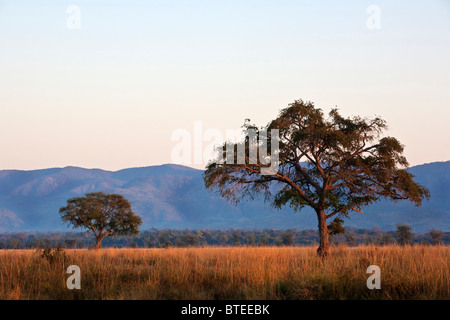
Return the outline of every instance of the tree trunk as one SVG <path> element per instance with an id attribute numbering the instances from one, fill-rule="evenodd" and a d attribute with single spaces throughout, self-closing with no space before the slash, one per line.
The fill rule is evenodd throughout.
<path id="1" fill-rule="evenodd" d="M 104 236 L 99 236 L 96 238 L 96 242 L 95 249 L 97 250 L 101 248 L 101 241 L 103 240 Z"/>
<path id="2" fill-rule="evenodd" d="M 329 251 L 329 234 L 326 221 L 325 211 L 323 210 L 318 210 L 317 213 L 319 224 L 318 223 L 319 231 L 319 235 L 320 243 L 318 248 L 317 251 L 318 256 L 323 259 L 328 255 Z"/>

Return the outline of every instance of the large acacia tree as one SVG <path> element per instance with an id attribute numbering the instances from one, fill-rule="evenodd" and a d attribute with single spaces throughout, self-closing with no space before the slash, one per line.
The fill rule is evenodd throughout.
<path id="1" fill-rule="evenodd" d="M 430 196 L 427 189 L 413 181 L 413 175 L 406 171 L 408 167 L 407 159 L 402 155 L 404 147 L 398 140 L 392 137 L 382 137 L 382 133 L 387 129 L 386 122 L 380 118 L 343 117 L 336 109 L 332 109 L 327 118 L 321 109 L 315 107 L 313 103 L 298 100 L 281 110 L 277 118 L 263 127 L 265 134 L 260 134 L 261 130 L 247 121 L 244 127 L 246 138 L 242 141 L 234 144 L 234 157 L 227 155 L 233 148 L 227 147 L 228 142 L 218 148 L 217 158 L 208 164 L 204 176 L 205 184 L 208 189 L 215 189 L 224 197 L 237 202 L 244 197 L 253 197 L 260 192 L 264 193 L 267 199 L 271 199 L 273 206 L 279 208 L 288 205 L 297 211 L 307 206 L 313 208 L 317 216 L 320 242 L 317 252 L 323 259 L 329 252 L 329 234 L 332 230 L 326 221 L 334 217 L 334 225 L 339 224 L 342 217 L 347 217 L 351 211 L 362 212 L 362 208 L 382 198 L 397 200 L 408 199 L 417 206 L 421 205 L 422 200 Z M 267 166 L 266 160 L 258 155 L 256 159 L 248 156 L 254 145 L 250 132 L 256 133 L 257 143 L 265 143 L 268 147 L 268 156 L 278 156 L 279 162 L 271 174 L 261 172 Z M 278 130 L 279 140 L 279 148 L 276 155 L 270 153 L 272 128 Z M 245 161 L 238 161 L 238 151 L 242 146 L 245 150 Z"/>
<path id="2" fill-rule="evenodd" d="M 138 227 L 142 222 L 141 218 L 133 213 L 130 202 L 121 195 L 117 194 L 107 194 L 103 192 L 87 193 L 84 197 L 75 197 L 68 200 L 66 206 L 60 208 L 59 212 L 63 221 L 73 224 L 73 228 L 82 228 L 92 232 L 95 235 L 96 241 L 95 249 L 100 249 L 102 240 L 107 236 L 128 235 L 138 234 Z"/>

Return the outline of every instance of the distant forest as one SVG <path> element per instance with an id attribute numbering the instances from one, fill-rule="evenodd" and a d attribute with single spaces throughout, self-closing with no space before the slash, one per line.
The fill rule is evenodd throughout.
<path id="1" fill-rule="evenodd" d="M 203 246 L 313 246 L 318 244 L 318 230 L 276 230 L 272 229 L 260 230 L 191 230 L 152 229 L 140 232 L 137 236 L 127 237 L 105 238 L 102 243 L 103 248 L 157 248 Z M 94 235 L 82 232 L 20 232 L 16 233 L 0 233 L 0 249 L 26 249 L 49 248 L 90 248 L 95 242 Z M 351 246 L 356 246 L 362 244 L 371 244 L 384 245 L 400 243 L 399 236 L 396 231 L 385 231 L 375 228 L 369 230 L 365 229 L 356 229 L 346 228 L 345 233 L 331 236 L 330 240 L 332 244 L 345 244 Z M 450 244 L 450 232 L 445 232 L 434 230 L 435 232 L 423 233 L 411 233 L 412 243 L 423 244 Z"/>

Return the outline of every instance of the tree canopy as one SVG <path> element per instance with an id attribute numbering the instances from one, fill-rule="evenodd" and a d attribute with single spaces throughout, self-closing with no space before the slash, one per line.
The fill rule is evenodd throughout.
<path id="1" fill-rule="evenodd" d="M 96 248 L 100 248 L 102 239 L 107 236 L 113 237 L 117 235 L 133 235 L 139 232 L 138 227 L 142 222 L 141 218 L 133 213 L 130 202 L 121 195 L 117 194 L 107 194 L 103 192 L 87 193 L 84 197 L 75 197 L 68 200 L 65 207 L 60 208 L 59 212 L 63 221 L 72 224 L 74 228 L 82 228 L 93 232 L 96 238 Z"/>
<path id="2" fill-rule="evenodd" d="M 404 146 L 395 138 L 381 135 L 387 128 L 386 122 L 379 117 L 369 119 L 358 116 L 350 117 L 343 117 L 337 108 L 332 109 L 326 118 L 321 109 L 315 107 L 313 103 L 296 100 L 287 107 L 281 110 L 277 118 L 271 121 L 264 127 L 258 128 L 247 120 L 244 125 L 245 139 L 229 148 L 229 142 L 218 148 L 217 157 L 206 166 L 204 180 L 207 188 L 216 190 L 224 197 L 236 202 L 245 197 L 253 198 L 257 193 L 263 193 L 267 200 L 271 200 L 274 207 L 280 209 L 287 205 L 298 211 L 307 206 L 313 208 L 317 214 L 319 225 L 320 243 L 318 254 L 324 258 L 328 252 L 328 239 L 329 229 L 325 221 L 333 217 L 347 217 L 351 211 L 362 212 L 362 208 L 382 198 L 397 200 L 406 199 L 419 206 L 424 198 L 429 198 L 429 190 L 413 181 L 413 175 L 406 170 L 409 165 L 407 159 L 403 156 Z M 277 133 L 278 149 L 273 153 L 273 132 Z M 259 151 L 263 145 L 269 149 L 256 152 L 256 157 L 251 155 L 256 144 Z M 276 170 L 268 174 L 266 169 L 274 163 L 276 158 Z M 239 161 L 239 150 L 245 150 L 245 157 Z M 271 158 L 272 163 L 267 165 L 267 155 Z M 231 149 L 234 157 L 228 155 Z"/>

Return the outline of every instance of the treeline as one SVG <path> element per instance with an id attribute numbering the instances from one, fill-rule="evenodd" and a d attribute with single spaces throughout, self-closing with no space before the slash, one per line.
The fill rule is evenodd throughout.
<path id="1" fill-rule="evenodd" d="M 318 244 L 319 239 L 317 230 L 276 230 L 272 229 L 260 230 L 175 230 L 167 229 L 161 230 L 152 229 L 140 232 L 137 236 L 129 237 L 105 238 L 102 243 L 103 247 L 113 247 L 122 248 L 126 247 L 137 248 L 157 248 L 203 246 L 309 246 Z M 80 232 L 19 232 L 17 233 L 6 233 L 0 234 L 0 249 L 68 248 L 90 248 L 95 242 L 93 235 Z M 345 244 L 351 246 L 356 246 L 362 244 L 369 244 L 386 245 L 406 242 L 403 235 L 398 231 L 383 231 L 376 228 L 370 230 L 345 228 L 345 233 L 331 236 L 330 241 L 335 244 Z M 450 244 L 450 232 L 444 232 L 437 230 L 432 230 L 427 233 L 410 233 L 409 243 L 428 244 Z"/>

